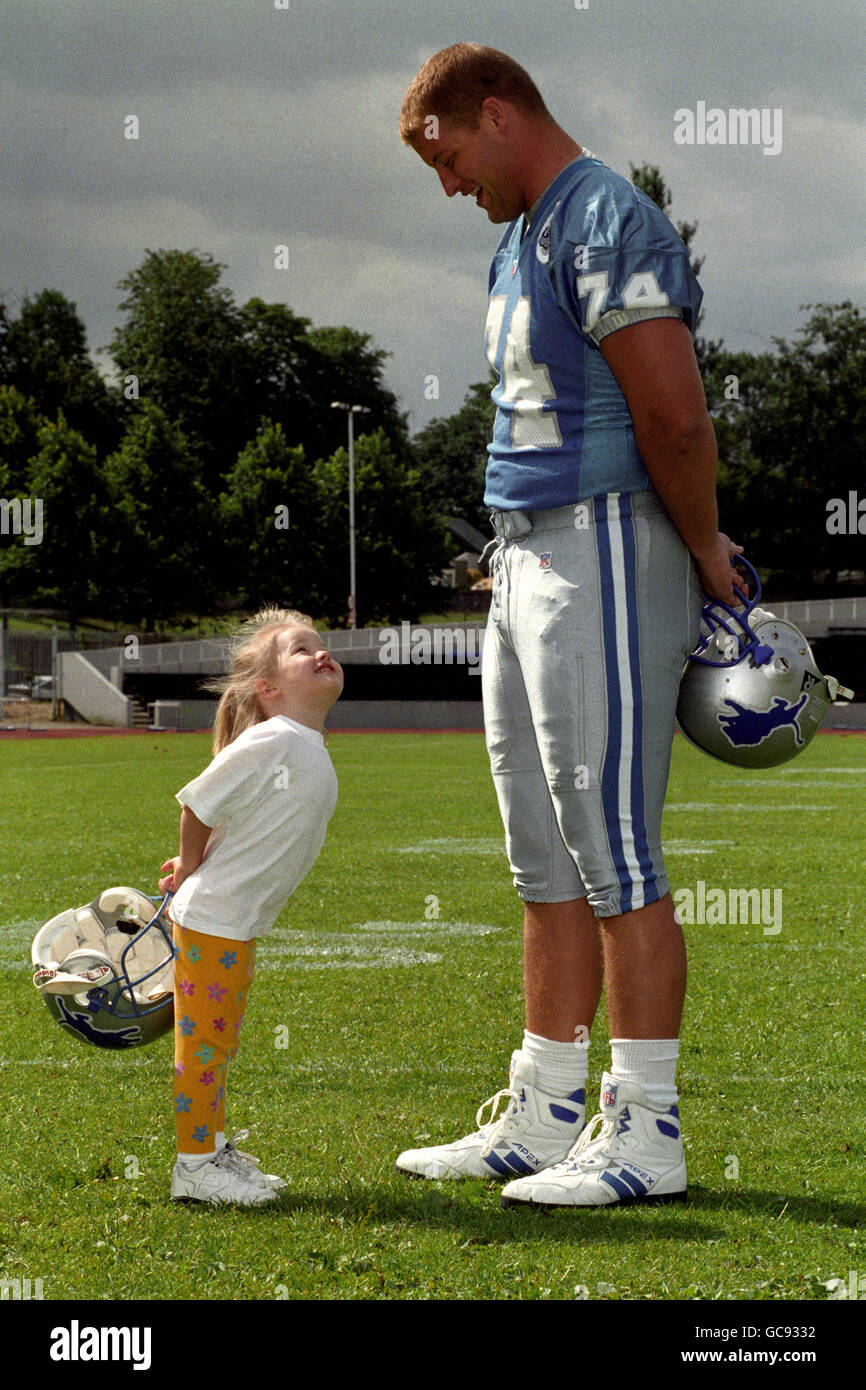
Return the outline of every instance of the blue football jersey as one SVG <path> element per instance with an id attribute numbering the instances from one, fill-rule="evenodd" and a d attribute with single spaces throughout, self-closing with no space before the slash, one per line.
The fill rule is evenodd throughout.
<path id="1" fill-rule="evenodd" d="M 646 491 L 653 487 L 637 448 L 628 405 L 597 344 L 606 333 L 641 318 L 675 315 L 694 332 L 702 295 L 685 246 L 672 224 L 648 197 L 593 156 L 584 156 L 565 168 L 542 195 L 526 235 L 523 216 L 508 227 L 492 260 L 485 340 L 487 356 L 499 379 L 491 394 L 497 407 L 486 478 L 485 503 L 495 509 L 539 510 L 567 505 L 602 493 Z"/>

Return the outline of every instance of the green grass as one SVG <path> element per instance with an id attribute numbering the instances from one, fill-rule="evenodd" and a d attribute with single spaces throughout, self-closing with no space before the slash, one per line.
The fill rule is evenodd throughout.
<path id="1" fill-rule="evenodd" d="M 261 948 L 240 1054 L 229 1072 L 229 1127 L 254 1130 L 246 1145 L 290 1184 L 276 1206 L 250 1211 L 188 1208 L 167 1200 L 173 1150 L 170 1037 L 132 1054 L 103 1056 L 57 1029 L 29 982 L 29 945 L 43 920 L 117 882 L 154 892 L 158 864 L 176 849 L 177 807 L 172 793 L 208 762 L 209 740 L 199 735 L 8 742 L 0 748 L 2 1028 L 0 1051 L 0 1276 L 42 1279 L 45 1299 L 572 1299 L 582 1285 L 593 1299 L 827 1299 L 824 1281 L 866 1271 L 863 1098 L 866 738 L 821 736 L 794 765 L 761 775 L 726 770 L 677 740 L 666 817 L 669 869 L 675 889 L 695 885 L 782 888 L 782 932 L 766 936 L 761 925 L 688 926 L 690 982 L 679 1075 L 691 1198 L 681 1207 L 545 1212 L 500 1209 L 495 1183 L 414 1183 L 392 1171 L 399 1149 L 469 1132 L 479 1102 L 506 1083 L 508 1057 L 522 1036 L 520 908 L 500 846 L 501 830 L 482 738 L 471 735 L 335 735 L 330 742 L 341 794 L 323 855 Z M 593 1096 L 609 1054 L 602 1015 L 589 1053 Z"/>

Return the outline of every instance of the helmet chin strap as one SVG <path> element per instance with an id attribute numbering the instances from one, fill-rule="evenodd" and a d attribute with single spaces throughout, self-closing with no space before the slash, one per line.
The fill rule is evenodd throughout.
<path id="1" fill-rule="evenodd" d="M 46 966 L 35 972 L 33 982 L 37 989 L 47 993 L 66 995 L 72 995 L 86 991 L 98 984 L 109 976 L 113 977 L 114 971 L 110 965 L 100 965 L 79 973 L 72 973 Z"/>
<path id="2" fill-rule="evenodd" d="M 825 677 L 831 701 L 835 701 L 838 699 L 846 699 L 853 700 L 854 696 L 854 691 L 845 687 L 835 678 L 831 676 Z"/>

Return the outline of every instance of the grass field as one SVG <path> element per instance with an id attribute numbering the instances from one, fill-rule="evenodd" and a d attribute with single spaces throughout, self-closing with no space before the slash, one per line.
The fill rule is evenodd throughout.
<path id="1" fill-rule="evenodd" d="M 275 1206 L 249 1211 L 191 1208 L 167 1200 L 173 1153 L 170 1036 L 129 1055 L 102 1055 L 54 1026 L 30 983 L 29 942 L 42 921 L 118 882 L 154 893 L 157 866 L 177 848 L 177 789 L 207 763 L 210 740 L 200 735 L 6 742 L 0 747 L 2 1020 L 0 1051 L 0 1277 L 42 1279 L 44 1299 L 421 1299 L 827 1300 L 827 1280 L 866 1276 L 863 1049 L 866 737 L 820 736 L 797 762 L 761 776 L 723 768 L 677 739 L 666 816 L 669 870 L 674 888 L 755 888 L 783 892 L 781 931 L 760 923 L 687 926 L 690 982 L 679 1078 L 691 1197 L 684 1207 L 545 1212 L 500 1209 L 496 1183 L 412 1183 L 392 1170 L 399 1149 L 468 1133 L 480 1101 L 507 1083 L 508 1056 L 522 1036 L 520 906 L 511 885 L 482 737 L 471 735 L 336 735 L 329 744 L 340 781 L 340 800 L 321 859 L 260 949 L 241 1050 L 229 1073 L 228 1128 L 251 1127 L 247 1146 L 290 1185 Z M 608 1056 L 606 1026 L 599 1017 L 590 1054 L 592 1101 Z"/>

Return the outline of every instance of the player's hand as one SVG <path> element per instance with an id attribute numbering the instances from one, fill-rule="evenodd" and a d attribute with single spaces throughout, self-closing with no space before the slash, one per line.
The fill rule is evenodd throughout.
<path id="1" fill-rule="evenodd" d="M 180 857 L 176 856 L 164 862 L 161 866 L 161 871 L 165 876 L 159 880 L 158 887 L 161 894 L 168 892 L 175 893 L 188 875 L 180 868 Z"/>
<path id="2" fill-rule="evenodd" d="M 733 543 L 727 535 L 719 532 L 713 549 L 704 554 L 694 556 L 702 586 L 709 597 L 736 607 L 742 604 L 743 598 L 748 599 L 748 586 L 744 578 L 732 568 L 730 561 L 732 557 L 743 553 L 743 547 Z"/>

